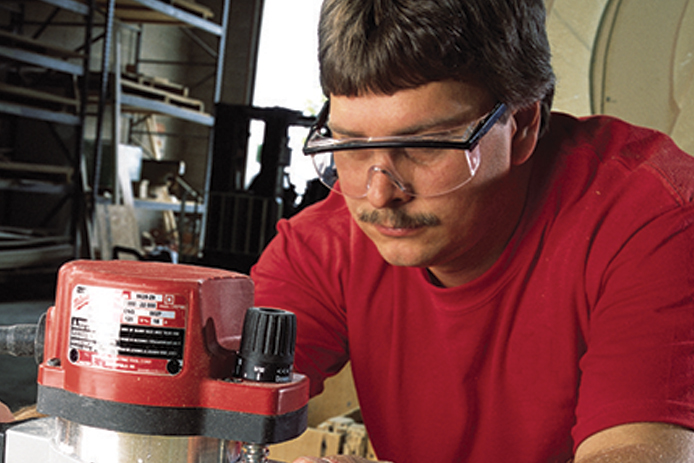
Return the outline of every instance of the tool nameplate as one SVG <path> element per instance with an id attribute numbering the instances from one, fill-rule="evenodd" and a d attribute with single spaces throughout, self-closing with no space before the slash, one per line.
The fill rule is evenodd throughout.
<path id="1" fill-rule="evenodd" d="M 140 373 L 170 375 L 180 372 L 183 366 L 184 343 L 188 305 L 185 296 L 178 294 L 147 293 L 100 286 L 78 285 L 73 290 L 70 317 L 70 333 L 68 358 L 74 365 Z"/>

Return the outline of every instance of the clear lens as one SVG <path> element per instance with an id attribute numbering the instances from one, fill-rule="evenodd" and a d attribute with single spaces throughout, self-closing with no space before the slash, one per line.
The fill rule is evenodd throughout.
<path id="1" fill-rule="evenodd" d="M 337 191 L 349 197 L 360 198 L 366 196 L 375 175 L 384 175 L 400 189 L 413 196 L 429 197 L 442 195 L 461 187 L 472 179 L 479 167 L 480 157 L 478 148 L 473 150 L 418 148 L 403 148 L 378 155 L 378 150 L 352 150 L 318 153 L 312 155 L 314 165 L 321 181 L 331 189 L 335 189 L 336 182 L 340 179 L 340 187 Z"/>
<path id="2" fill-rule="evenodd" d="M 312 160 L 320 181 L 328 187 L 332 189 L 335 185 L 338 179 L 337 169 L 336 169 L 332 153 L 328 152 L 326 153 L 321 153 L 312 155 Z"/>

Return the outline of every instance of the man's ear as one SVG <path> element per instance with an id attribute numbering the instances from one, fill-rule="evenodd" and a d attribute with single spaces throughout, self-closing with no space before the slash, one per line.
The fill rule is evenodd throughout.
<path id="1" fill-rule="evenodd" d="M 515 125 L 515 130 L 512 141 L 512 156 L 511 160 L 514 165 L 520 165 L 526 162 L 532 154 L 536 146 L 539 136 L 539 132 L 541 120 L 541 103 L 538 101 L 529 106 L 518 109 L 511 115 L 512 121 Z"/>

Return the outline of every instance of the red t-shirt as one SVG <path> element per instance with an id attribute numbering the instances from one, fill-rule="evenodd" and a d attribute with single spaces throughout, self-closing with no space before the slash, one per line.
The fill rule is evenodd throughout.
<path id="1" fill-rule="evenodd" d="M 279 233 L 251 273 L 256 284 L 256 304 L 293 310 L 298 316 L 297 369 L 311 377 L 313 394 L 321 392 L 323 378 L 338 371 L 350 358 L 365 423 L 378 457 L 395 462 L 567 462 L 579 442 L 599 430 L 628 422 L 652 421 L 694 426 L 694 161 L 663 135 L 602 116 L 579 120 L 555 113 L 549 132 L 533 155 L 533 178 L 524 216 L 502 256 L 484 275 L 460 287 L 440 288 L 431 284 L 424 269 L 391 266 L 382 260 L 375 247 L 352 220 L 341 196 L 336 194 L 279 226 Z"/>

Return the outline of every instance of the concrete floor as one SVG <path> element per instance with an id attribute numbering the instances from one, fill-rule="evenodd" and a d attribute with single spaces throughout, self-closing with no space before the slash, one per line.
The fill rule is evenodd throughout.
<path id="1" fill-rule="evenodd" d="M 14 411 L 22 407 L 36 402 L 37 385 L 36 387 L 37 366 L 33 357 L 15 357 L 7 355 L 0 355 L 0 401 L 4 402 Z M 40 300 L 25 300 L 16 302 L 0 302 L 0 325 L 10 325 L 27 323 L 36 324 L 39 318 L 53 303 L 52 301 Z"/>

